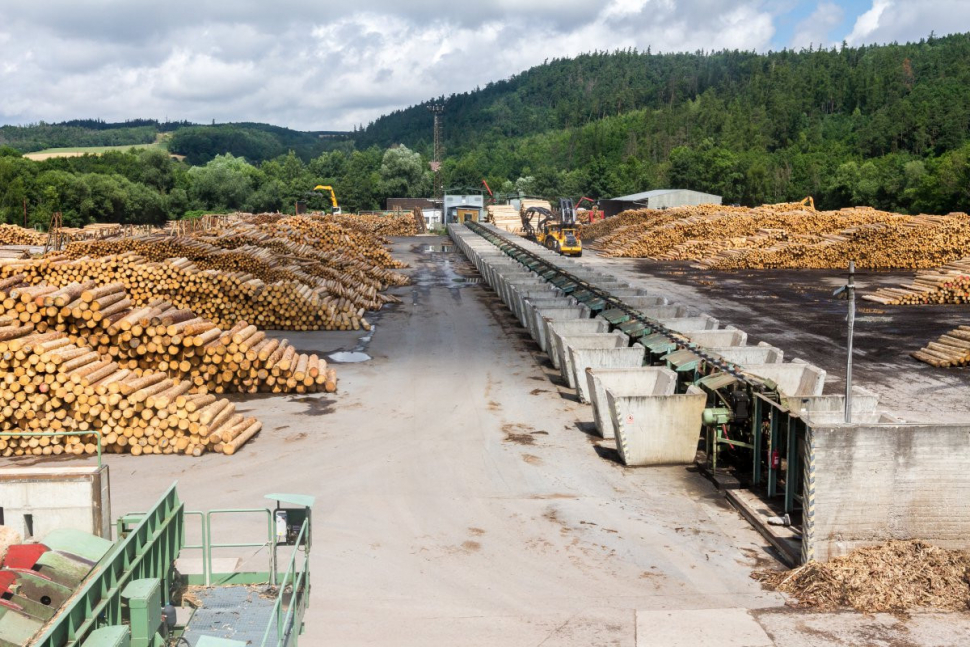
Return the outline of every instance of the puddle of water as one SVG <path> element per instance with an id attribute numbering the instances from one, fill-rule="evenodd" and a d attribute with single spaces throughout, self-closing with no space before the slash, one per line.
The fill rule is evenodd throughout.
<path id="1" fill-rule="evenodd" d="M 329 354 L 328 357 L 329 361 L 336 363 L 358 363 L 368 361 L 372 359 L 368 354 L 356 351 L 342 351 Z"/>
<path id="2" fill-rule="evenodd" d="M 427 253 L 441 252 L 442 253 L 451 253 L 455 249 L 453 245 L 426 245 L 423 251 Z"/>

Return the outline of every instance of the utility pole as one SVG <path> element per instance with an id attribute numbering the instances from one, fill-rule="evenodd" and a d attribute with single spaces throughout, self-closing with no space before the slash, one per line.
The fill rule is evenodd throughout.
<path id="1" fill-rule="evenodd" d="M 433 127 L 433 156 L 430 167 L 433 172 L 433 192 L 432 199 L 437 201 L 441 210 L 441 221 L 443 225 L 446 220 L 446 214 L 444 213 L 443 184 L 441 172 L 441 160 L 442 156 L 441 145 L 441 121 L 444 110 L 444 105 L 439 103 L 428 105 L 428 109 L 433 115 L 434 122 Z"/>
<path id="2" fill-rule="evenodd" d="M 855 271 L 854 261 L 850 261 L 847 285 L 835 290 L 834 295 L 848 300 L 848 311 L 847 320 L 848 324 L 847 343 L 847 353 L 844 420 L 847 423 L 851 422 L 852 388 L 852 364 L 855 310 L 855 285 L 854 281 Z"/>

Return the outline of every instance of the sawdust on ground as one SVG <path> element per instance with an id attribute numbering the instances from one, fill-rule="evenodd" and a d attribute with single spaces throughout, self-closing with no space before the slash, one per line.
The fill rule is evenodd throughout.
<path id="1" fill-rule="evenodd" d="M 876 546 L 862 548 L 824 563 L 810 562 L 790 571 L 757 571 L 751 576 L 770 588 L 794 597 L 793 606 L 829 610 L 848 606 L 865 613 L 898 612 L 921 608 L 957 611 L 970 610 L 970 551 L 949 550 L 933 546 L 917 540 L 891 542 Z"/>

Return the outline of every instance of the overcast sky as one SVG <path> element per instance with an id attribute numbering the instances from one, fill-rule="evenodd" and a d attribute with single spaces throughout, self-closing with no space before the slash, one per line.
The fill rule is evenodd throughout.
<path id="1" fill-rule="evenodd" d="M 387 112 L 437 96 L 466 91 L 512 75 L 551 58 L 630 47 L 657 52 L 708 50 L 733 48 L 762 51 L 842 43 L 857 44 L 917 40 L 928 35 L 970 31 L 970 0 L 609 0 L 601 3 L 578 0 L 358 0 L 352 4 L 319 0 L 85 0 L 1 0 L 0 5 L 0 125 L 94 117 L 114 122 L 138 117 L 203 122 L 260 121 L 307 130 L 340 130 L 366 123 Z"/>

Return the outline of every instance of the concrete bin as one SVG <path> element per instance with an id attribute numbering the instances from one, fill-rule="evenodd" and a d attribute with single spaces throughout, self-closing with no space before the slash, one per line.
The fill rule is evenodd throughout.
<path id="1" fill-rule="evenodd" d="M 783 406 L 794 412 L 799 412 L 804 409 L 814 418 L 819 414 L 834 413 L 844 417 L 845 403 L 845 394 L 837 394 L 813 396 L 787 396 L 783 394 L 781 400 Z M 852 403 L 852 414 L 854 422 L 861 422 L 862 418 L 856 421 L 856 416 L 863 416 L 875 413 L 880 397 L 875 393 L 863 387 L 853 386 Z"/>
<path id="2" fill-rule="evenodd" d="M 570 297 L 554 297 L 547 297 L 523 299 L 521 302 L 521 311 L 516 311 L 516 315 L 519 319 L 523 327 L 529 328 L 530 321 L 534 326 L 534 318 L 533 314 L 534 309 L 539 308 L 567 307 L 577 305 L 576 300 Z"/>
<path id="3" fill-rule="evenodd" d="M 548 324 L 552 321 L 586 319 L 590 319 L 590 310 L 586 306 L 580 305 L 575 306 L 539 309 L 534 309 L 533 314 L 532 321 L 534 333 L 534 338 L 537 342 L 542 350 L 548 354 L 549 350 L 548 341 Z"/>
<path id="4" fill-rule="evenodd" d="M 751 346 L 707 347 L 706 351 L 719 356 L 728 362 L 744 366 L 782 363 L 784 352 L 777 348 L 762 342 L 758 346 Z"/>
<path id="5" fill-rule="evenodd" d="M 560 359 L 561 337 L 565 335 L 580 335 L 604 333 L 609 333 L 609 323 L 601 319 L 584 319 L 582 320 L 552 321 L 548 326 L 549 332 L 548 342 L 550 347 L 548 355 L 555 369 L 560 369 Z"/>
<path id="6" fill-rule="evenodd" d="M 688 313 L 687 307 L 676 305 L 654 305 L 656 306 L 643 307 L 639 309 L 640 313 L 649 318 L 655 320 L 659 320 L 672 319 L 686 317 Z"/>
<path id="7" fill-rule="evenodd" d="M 523 289 L 513 290 L 512 310 L 518 320 L 523 327 L 527 327 L 525 315 L 525 306 L 524 302 L 527 300 L 538 300 L 563 298 L 559 290 L 545 289 L 538 289 Z M 570 300 L 569 304 L 571 305 L 576 301 Z"/>
<path id="8" fill-rule="evenodd" d="M 544 313 L 556 320 L 587 319 L 590 314 L 589 308 L 583 304 L 565 302 L 561 304 L 538 307 L 533 307 L 530 303 L 524 302 L 524 311 L 528 329 L 530 334 L 544 352 L 548 352 L 548 331 L 544 319 Z"/>
<path id="9" fill-rule="evenodd" d="M 606 394 L 611 418 L 616 434 L 617 449 L 625 465 L 638 466 L 681 464 L 692 464 L 695 460 L 701 431 L 703 410 L 708 396 L 698 387 L 691 385 L 685 394 L 669 395 L 623 396 L 606 389 Z"/>
<path id="10" fill-rule="evenodd" d="M 718 320 L 708 315 L 703 315 L 695 317 L 689 317 L 666 319 L 659 320 L 659 323 L 674 331 L 684 333 L 705 330 L 713 330 L 718 328 Z"/>
<path id="11" fill-rule="evenodd" d="M 625 348 L 629 346 L 629 338 L 621 333 L 614 332 L 610 333 L 578 335 L 566 335 L 561 337 L 559 350 L 560 370 L 561 376 L 570 388 L 577 389 L 575 374 L 570 353 L 570 348 L 607 349 L 614 349 Z"/>
<path id="12" fill-rule="evenodd" d="M 587 384 L 590 394 L 596 428 L 599 435 L 605 438 L 614 438 L 615 434 L 605 390 L 610 389 L 618 396 L 673 395 L 676 388 L 676 374 L 669 369 L 662 367 L 639 367 L 637 368 L 586 368 Z"/>
<path id="13" fill-rule="evenodd" d="M 569 361 L 572 365 L 577 394 L 581 403 L 591 403 L 592 395 L 585 372 L 590 369 L 633 368 L 643 367 L 645 362 L 646 350 L 640 343 L 625 348 L 607 349 L 569 348 Z"/>
<path id="14" fill-rule="evenodd" d="M 749 365 L 744 367 L 744 372 L 775 382 L 780 393 L 785 396 L 817 396 L 822 395 L 826 374 L 824 370 L 810 364 L 808 363 L 788 363 Z"/>
<path id="15" fill-rule="evenodd" d="M 622 301 L 630 307 L 638 310 L 649 307 L 667 305 L 668 301 L 665 297 L 644 295 L 644 296 L 623 297 Z"/>
<path id="16" fill-rule="evenodd" d="M 701 330 L 691 331 L 684 334 L 690 341 L 700 346 L 707 348 L 721 348 L 728 347 L 745 346 L 747 342 L 747 333 L 743 331 L 735 329 L 723 329 L 719 330 Z"/>

